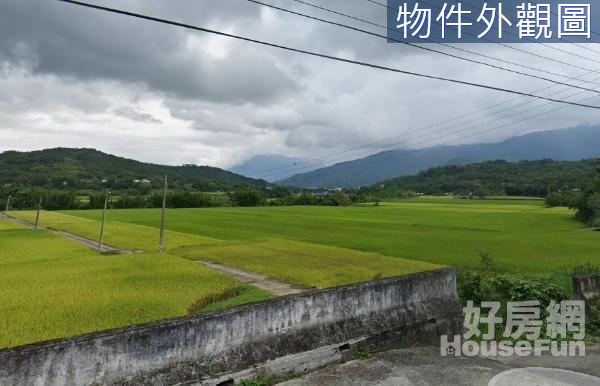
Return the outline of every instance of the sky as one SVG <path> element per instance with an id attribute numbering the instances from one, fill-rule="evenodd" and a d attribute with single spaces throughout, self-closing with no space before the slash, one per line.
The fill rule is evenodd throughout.
<path id="1" fill-rule="evenodd" d="M 91 10 L 53 0 L 1 0 L 0 5 L 0 150 L 33 150 L 56 147 L 86 147 L 144 161 L 174 165 L 193 163 L 228 168 L 259 154 L 276 154 L 334 162 L 397 146 L 422 148 L 439 144 L 491 142 L 534 131 L 594 124 L 600 119 L 598 110 L 553 104 L 503 93 L 355 66 L 176 27 Z M 578 101 L 598 95 L 440 55 L 292 15 L 242 0 L 99 0 L 88 2 L 156 16 L 303 49 L 408 70 Z M 431 48 L 562 81 L 600 89 L 600 74 L 593 72 L 600 62 L 600 46 L 522 44 L 512 45 L 529 53 L 493 44 L 463 44 L 458 47 L 558 74 L 550 75 L 457 51 L 450 47 L 430 44 Z M 314 3 L 377 23 L 386 24 L 386 8 L 365 0 L 310 0 Z M 291 0 L 263 0 L 271 4 L 385 34 L 381 28 L 318 10 Z M 431 126 L 476 111 L 480 112 L 441 126 Z M 600 97 L 587 102 L 600 105 Z M 377 141 L 377 146 L 363 147 Z M 488 133 L 473 135 L 485 129 Z"/>

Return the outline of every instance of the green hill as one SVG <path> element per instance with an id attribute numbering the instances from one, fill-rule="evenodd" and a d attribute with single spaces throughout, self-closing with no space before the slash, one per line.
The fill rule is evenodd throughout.
<path id="1" fill-rule="evenodd" d="M 169 175 L 169 186 L 177 189 L 184 188 L 202 191 L 218 191 L 229 190 L 241 186 L 261 187 L 268 184 L 264 181 L 245 177 L 213 167 L 189 165 L 177 166 L 167 166 L 140 162 L 108 154 L 92 149 L 55 148 L 46 150 L 27 152 L 6 151 L 0 154 L 0 186 L 5 188 L 36 187 L 65 190 L 96 190 L 106 187 L 114 189 L 129 189 L 144 186 L 158 188 L 162 186 L 163 175 Z"/>
<path id="2" fill-rule="evenodd" d="M 427 194 L 455 194 L 459 195 L 470 194 L 480 195 L 491 194 L 522 196 L 545 196 L 550 192 L 582 189 L 589 185 L 600 169 L 600 159 L 594 159 L 578 161 L 557 161 L 545 159 L 546 160 L 510 162 L 500 160 L 471 164 L 464 166 L 447 166 L 428 169 L 413 176 L 406 176 L 380 182 L 366 189 L 379 196 L 394 197 L 401 192 L 412 191 Z"/>

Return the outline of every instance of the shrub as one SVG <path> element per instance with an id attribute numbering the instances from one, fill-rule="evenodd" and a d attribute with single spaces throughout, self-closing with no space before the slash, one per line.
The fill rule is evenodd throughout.
<path id="1" fill-rule="evenodd" d="M 240 386 L 268 386 L 272 384 L 271 378 L 265 375 L 261 375 L 254 378 L 241 380 L 239 383 Z"/>
<path id="2" fill-rule="evenodd" d="M 242 189 L 234 192 L 229 195 L 233 205 L 241 207 L 249 207 L 258 206 L 264 203 L 264 199 L 261 193 L 255 190 L 247 189 Z"/>
<path id="3" fill-rule="evenodd" d="M 590 225 L 598 224 L 598 219 L 600 216 L 600 178 L 594 181 L 588 188 L 584 190 L 573 207 L 577 209 L 576 218 L 581 221 L 585 222 Z"/>
<path id="4" fill-rule="evenodd" d="M 545 202 L 546 207 L 572 207 L 576 206 L 579 198 L 580 193 L 568 192 L 552 192 L 546 197 Z"/>

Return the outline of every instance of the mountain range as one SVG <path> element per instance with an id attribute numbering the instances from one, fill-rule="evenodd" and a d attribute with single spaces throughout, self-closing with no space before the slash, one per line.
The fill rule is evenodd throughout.
<path id="1" fill-rule="evenodd" d="M 486 143 L 451 146 L 442 146 L 417 150 L 394 150 L 382 152 L 364 158 L 337 164 L 305 173 L 295 175 L 276 182 L 285 185 L 309 188 L 314 187 L 324 188 L 368 186 L 378 182 L 402 176 L 413 175 L 433 167 L 448 165 L 461 165 L 499 159 L 511 161 L 549 159 L 571 161 L 589 158 L 596 158 L 600 156 L 600 126 L 587 126 L 573 128 L 535 132 L 511 138 L 498 143 Z"/>

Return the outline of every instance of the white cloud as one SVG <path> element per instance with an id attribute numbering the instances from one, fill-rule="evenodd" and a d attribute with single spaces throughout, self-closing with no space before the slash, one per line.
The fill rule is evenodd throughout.
<path id="1" fill-rule="evenodd" d="M 73 7 L 57 2 L 40 3 L 34 0 L 4 0 L 0 7 L 0 149 L 30 150 L 57 146 L 90 147 L 141 160 L 172 164 L 196 163 L 227 167 L 261 153 L 315 158 L 393 137 L 384 142 L 421 147 L 450 140 L 460 143 L 496 140 L 531 131 L 595 123 L 598 116 L 594 110 L 554 105 L 506 118 L 516 110 L 501 111 L 525 103 L 521 110 L 545 103 L 500 93 L 333 62 L 232 40 Z M 395 67 L 525 91 L 536 91 L 552 84 L 433 54 L 258 7 L 248 3 L 131 0 L 119 3 L 121 7 L 307 49 L 369 61 Z M 563 74 L 580 75 L 586 72 L 575 67 L 594 68 L 592 63 L 542 46 L 518 45 L 522 48 L 572 64 L 564 65 L 494 45 L 466 45 L 467 49 Z M 469 137 L 470 131 L 443 137 L 439 127 L 421 128 L 511 99 L 518 101 L 482 112 L 476 122 L 481 130 L 502 124 L 506 126 L 478 137 Z M 367 2 L 329 1 L 327 6 L 383 23 L 385 11 Z M 578 92 L 556 87 L 537 92 L 576 99 L 594 95 L 570 96 Z M 528 115 L 553 110 L 524 123 L 513 124 Z M 328 14 L 297 6 L 301 11 L 331 18 Z M 381 148 L 376 147 L 349 153 L 355 157 Z M 452 130 L 469 129 L 463 123 Z M 429 47 L 455 53 L 449 48 Z M 544 75 L 564 81 L 560 76 Z"/>

